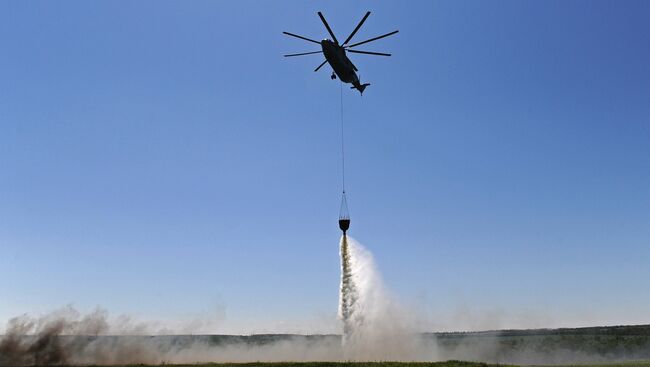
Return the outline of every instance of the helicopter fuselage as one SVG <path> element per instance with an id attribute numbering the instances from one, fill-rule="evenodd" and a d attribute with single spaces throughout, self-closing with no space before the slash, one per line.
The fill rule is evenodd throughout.
<path id="1" fill-rule="evenodd" d="M 296 34 L 284 31 L 283 34 L 309 42 L 321 45 L 321 51 L 304 52 L 291 54 L 285 54 L 284 57 L 289 57 L 300 56 L 323 53 L 326 60 L 321 62 L 313 72 L 320 70 L 327 62 L 332 67 L 333 71 L 330 78 L 334 79 L 338 76 L 341 82 L 353 84 L 351 88 L 356 89 L 362 94 L 370 84 L 368 83 L 361 84 L 359 76 L 355 73 L 359 71 L 347 56 L 346 51 L 362 54 L 381 56 L 390 56 L 392 54 L 376 52 L 364 51 L 351 48 L 390 36 L 399 32 L 398 30 L 375 37 L 359 42 L 349 43 L 371 13 L 368 11 L 350 34 L 341 45 L 321 12 L 317 13 L 328 32 L 332 38 L 319 41 Z"/>
<path id="2" fill-rule="evenodd" d="M 346 54 L 345 49 L 329 39 L 325 39 L 320 42 L 324 56 L 338 77 L 343 82 L 352 84 L 356 87 L 359 83 L 359 79 L 355 71 L 354 65 L 352 63 L 348 58 Z"/>

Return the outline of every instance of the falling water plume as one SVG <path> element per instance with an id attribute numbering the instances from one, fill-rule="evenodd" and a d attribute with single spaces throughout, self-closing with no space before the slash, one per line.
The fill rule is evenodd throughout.
<path id="1" fill-rule="evenodd" d="M 344 234 L 340 240 L 341 274 L 339 317 L 343 324 L 343 333 L 342 344 L 344 355 L 347 360 L 415 360 L 425 358 L 418 351 L 421 340 L 416 331 L 415 322 L 412 318 L 412 313 L 407 312 L 385 288 L 371 253 L 355 240 Z"/>
<path id="2" fill-rule="evenodd" d="M 343 337 L 342 342 L 345 346 L 352 330 L 351 320 L 353 308 L 357 295 L 357 294 L 352 276 L 350 254 L 347 236 L 344 234 L 341 239 L 340 244 L 341 270 L 341 284 L 340 291 L 339 316 L 343 323 Z"/>

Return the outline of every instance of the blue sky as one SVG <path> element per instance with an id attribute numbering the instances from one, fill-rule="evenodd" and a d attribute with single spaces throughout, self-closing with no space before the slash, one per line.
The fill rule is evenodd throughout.
<path id="1" fill-rule="evenodd" d="M 327 35 L 315 12 L 321 10 L 340 39 L 348 35 L 367 9 L 374 12 L 354 39 L 361 40 L 399 28 L 400 34 L 359 48 L 392 53 L 392 58 L 352 55 L 363 81 L 372 83 L 362 97 L 345 86 L 343 92 L 351 234 L 372 251 L 387 283 L 399 299 L 424 315 L 427 330 L 648 323 L 650 261 L 650 3 L 642 1 L 282 2 L 0 2 L 0 322 L 22 313 L 39 314 L 70 304 L 85 312 L 99 305 L 112 313 L 157 320 L 217 317 L 209 332 L 334 331 L 339 277 L 337 216 L 340 197 L 340 88 L 327 66 L 317 73 L 312 71 L 323 59 L 318 54 L 285 60 L 281 54 L 317 50 L 319 46 L 281 35 L 288 31 L 319 39 Z"/>

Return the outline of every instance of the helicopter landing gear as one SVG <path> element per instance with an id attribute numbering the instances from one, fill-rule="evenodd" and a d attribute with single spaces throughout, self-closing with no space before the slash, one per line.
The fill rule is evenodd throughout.
<path id="1" fill-rule="evenodd" d="M 331 77 L 332 80 L 335 80 L 336 79 L 336 75 L 335 72 L 332 72 Z"/>

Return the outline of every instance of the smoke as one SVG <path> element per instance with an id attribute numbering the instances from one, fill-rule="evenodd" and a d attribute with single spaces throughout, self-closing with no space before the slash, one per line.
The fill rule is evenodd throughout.
<path id="1" fill-rule="evenodd" d="M 128 317 L 119 317 L 113 323 L 109 322 L 108 312 L 100 308 L 84 316 L 70 306 L 38 318 L 23 315 L 9 320 L 4 336 L 0 337 L 0 366 L 64 365 L 69 364 L 80 365 L 151 364 L 174 363 L 280 361 L 319 361 L 341 360 L 340 338 L 336 336 L 263 335 L 246 337 L 240 336 L 145 335 L 151 332 L 153 326 L 146 323 L 133 321 Z"/>
<path id="2" fill-rule="evenodd" d="M 29 343 L 25 343 L 22 336 L 25 335 L 35 327 L 35 323 L 31 320 L 23 318 L 16 318 L 9 321 L 9 331 L 0 344 L 0 365 L 12 366 L 33 365 L 45 365 L 60 364 L 66 361 L 65 357 L 57 336 L 62 330 L 64 326 L 61 322 L 54 322 L 46 324 L 36 337 L 30 338 Z"/>
<path id="3" fill-rule="evenodd" d="M 144 350 L 137 345 L 131 345 L 125 340 L 121 341 L 119 346 L 96 343 L 99 335 L 106 335 L 112 332 L 116 332 L 125 335 L 142 333 L 148 328 L 145 324 L 131 322 L 128 317 L 119 317 L 113 327 L 109 326 L 108 313 L 104 310 L 99 308 L 87 315 L 83 315 L 71 307 L 67 307 L 37 318 L 24 315 L 10 319 L 7 325 L 5 334 L 0 341 L 0 366 L 55 365 L 70 363 L 95 363 L 127 362 L 132 358 L 141 359 Z"/>

